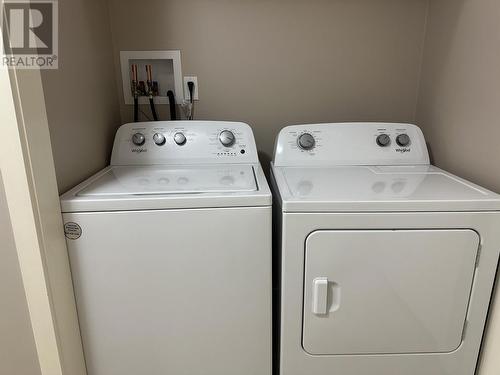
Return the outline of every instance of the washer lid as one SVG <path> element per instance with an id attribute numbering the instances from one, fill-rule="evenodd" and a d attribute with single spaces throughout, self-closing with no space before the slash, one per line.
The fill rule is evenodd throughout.
<path id="1" fill-rule="evenodd" d="M 414 166 L 393 166 L 309 167 L 273 167 L 273 173 L 278 185 L 284 211 L 294 212 L 347 211 L 447 211 L 470 210 L 500 210 L 500 196 L 433 166 L 423 165 Z"/>
<path id="2" fill-rule="evenodd" d="M 111 167 L 96 180 L 76 193 L 78 197 L 95 196 L 151 195 L 178 194 L 187 194 L 225 192 L 245 192 L 256 191 L 257 187 L 252 167 L 248 165 L 221 165 L 219 166 L 198 166 L 194 167 L 184 166 L 179 167 L 165 166 L 117 166 Z"/>
<path id="3" fill-rule="evenodd" d="M 243 207 L 271 206 L 271 194 L 262 169 L 259 164 L 239 164 L 213 165 L 208 165 L 159 166 L 111 166 L 104 169 L 61 196 L 61 204 L 62 212 L 89 212 L 174 209 Z"/>

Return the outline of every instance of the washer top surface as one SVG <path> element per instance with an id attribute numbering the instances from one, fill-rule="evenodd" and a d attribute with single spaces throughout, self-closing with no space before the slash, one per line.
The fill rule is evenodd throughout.
<path id="1" fill-rule="evenodd" d="M 62 212 L 110 211 L 156 209 L 224 207 L 267 206 L 271 205 L 271 195 L 257 156 L 257 152 L 251 128 L 247 124 L 230 122 L 194 121 L 157 122 L 124 124 L 116 133 L 110 165 L 90 178 L 66 193 L 61 198 Z"/>
<path id="2" fill-rule="evenodd" d="M 281 131 L 277 141 L 272 171 L 279 193 L 283 210 L 290 212 L 401 211 L 493 211 L 500 210 L 500 196 L 429 164 L 429 160 L 422 132 L 416 126 L 407 124 L 357 124 L 325 124 L 290 126 Z"/>

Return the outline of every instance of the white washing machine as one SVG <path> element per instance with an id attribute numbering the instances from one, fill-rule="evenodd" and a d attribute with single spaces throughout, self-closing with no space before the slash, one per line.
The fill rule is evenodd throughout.
<path id="1" fill-rule="evenodd" d="M 282 130 L 277 139 L 272 172 L 276 201 L 278 269 L 281 273 L 279 291 L 280 300 L 279 353 L 280 375 L 474 375 L 497 268 L 500 246 L 500 196 L 430 165 L 424 137 L 419 128 L 410 124 L 356 123 L 289 126 Z"/>
<path id="2" fill-rule="evenodd" d="M 180 121 L 123 124 L 116 134 L 110 166 L 62 196 L 61 201 L 84 352 L 89 375 L 235 375 L 262 375 L 271 373 L 271 195 L 258 159 L 252 129 L 244 123 Z"/>

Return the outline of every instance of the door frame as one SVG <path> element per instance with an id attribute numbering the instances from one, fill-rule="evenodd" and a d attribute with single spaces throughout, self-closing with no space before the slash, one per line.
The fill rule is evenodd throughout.
<path id="1" fill-rule="evenodd" d="M 42 83 L 40 70 L 28 70 L 0 69 L 0 122 L 2 126 L 3 135 L 7 140 L 0 149 L 0 165 L 20 268 L 40 369 L 42 375 L 85 375 L 86 371 L 78 323 L 59 201 L 58 192 Z"/>

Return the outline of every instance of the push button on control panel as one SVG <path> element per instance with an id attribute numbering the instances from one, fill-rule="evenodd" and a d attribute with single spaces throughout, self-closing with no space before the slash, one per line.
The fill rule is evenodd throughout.
<path id="1" fill-rule="evenodd" d="M 384 133 L 385 134 L 380 134 L 376 139 L 376 143 L 381 147 L 386 147 L 390 145 L 391 141 L 390 137 L 389 135 Z"/>
<path id="2" fill-rule="evenodd" d="M 410 137 L 406 134 L 401 134 L 396 137 L 396 142 L 399 146 L 404 147 L 408 146 L 410 143 Z"/>

